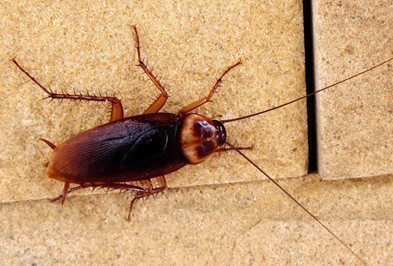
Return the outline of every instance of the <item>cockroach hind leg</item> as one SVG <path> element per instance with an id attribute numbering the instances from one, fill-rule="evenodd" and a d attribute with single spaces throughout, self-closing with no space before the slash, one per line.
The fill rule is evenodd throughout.
<path id="1" fill-rule="evenodd" d="M 128 214 L 127 221 L 130 221 L 131 219 L 131 213 L 134 203 L 136 203 L 140 198 L 139 194 L 138 196 L 139 193 L 136 193 L 138 194 L 134 196 L 134 197 L 130 202 L 129 210 Z"/>
<path id="2" fill-rule="evenodd" d="M 67 197 L 67 195 L 69 188 L 70 184 L 69 182 L 65 182 L 63 190 L 63 193 L 61 199 L 61 204 L 64 205 L 64 203 Z"/>
<path id="3" fill-rule="evenodd" d="M 127 221 L 130 221 L 131 219 L 131 212 L 134 205 L 139 199 L 146 198 L 152 195 L 157 194 L 161 192 L 167 188 L 168 187 L 164 186 L 162 187 L 154 188 L 150 190 L 145 191 L 137 192 L 133 199 L 132 199 L 130 203 L 128 217 L 127 216 Z"/>
<path id="4" fill-rule="evenodd" d="M 70 193 L 78 190 L 88 188 L 92 188 L 93 190 L 97 188 L 106 188 L 115 190 L 117 189 L 121 189 L 125 191 L 134 191 L 139 192 L 144 191 L 144 188 L 136 186 L 129 184 L 119 184 L 117 183 L 101 184 L 87 183 L 83 183 L 79 185 L 72 188 L 70 188 L 65 192 L 66 196 Z M 63 193 L 60 195 L 49 200 L 52 202 L 62 199 L 64 196 L 64 190 Z"/>
<path id="5" fill-rule="evenodd" d="M 77 190 L 83 189 L 87 187 L 88 186 L 86 186 L 82 184 L 82 185 L 77 186 L 72 188 L 69 188 L 66 193 L 67 196 L 68 194 Z M 63 193 L 56 197 L 50 199 L 51 202 L 54 202 L 63 198 L 64 192 Z"/>
<path id="6" fill-rule="evenodd" d="M 41 138 L 40 139 L 40 140 L 47 144 L 51 149 L 55 149 L 56 147 L 56 145 L 49 141 L 45 139 Z"/>
<path id="7" fill-rule="evenodd" d="M 122 119 L 124 115 L 122 104 L 120 99 L 116 97 L 102 96 L 97 96 L 88 94 L 84 95 L 80 93 L 69 94 L 64 92 L 60 93 L 54 93 L 49 89 L 45 87 L 39 82 L 31 75 L 13 58 L 11 61 L 28 77 L 38 86 L 45 92 L 47 96 L 46 98 L 64 100 L 62 99 L 86 101 L 106 102 L 110 102 L 112 106 L 111 113 L 110 122 Z"/>
<path id="8" fill-rule="evenodd" d="M 153 189 L 153 185 L 150 179 L 146 179 L 148 180 L 141 180 L 140 182 L 142 186 L 145 190 L 149 191 Z"/>
<path id="9" fill-rule="evenodd" d="M 135 196 L 133 198 L 130 203 L 129 210 L 127 218 L 127 221 L 130 221 L 131 219 L 131 212 L 134 205 L 137 201 L 141 199 L 146 198 L 151 195 L 156 193 L 158 193 L 154 191 L 157 189 L 154 189 L 143 192 L 137 192 Z"/>

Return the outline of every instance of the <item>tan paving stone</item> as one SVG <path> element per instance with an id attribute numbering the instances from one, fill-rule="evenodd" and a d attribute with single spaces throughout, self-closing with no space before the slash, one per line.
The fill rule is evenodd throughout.
<path id="1" fill-rule="evenodd" d="M 128 202 L 124 194 L 93 195 L 70 197 L 64 206 L 44 200 L 4 203 L 0 204 L 0 254 L 3 263 L 46 264 L 60 263 L 105 264 L 182 264 L 186 263 L 250 264 L 353 264 L 358 264 L 345 248 L 337 242 L 269 182 L 254 181 L 243 184 L 204 186 L 169 190 L 159 197 L 138 203 L 134 210 L 131 223 L 125 221 Z M 301 202 L 327 224 L 363 258 L 372 265 L 389 263 L 393 258 L 393 223 L 392 177 L 342 181 L 322 181 L 315 175 L 299 179 L 281 180 L 280 184 L 285 187 Z"/>
<path id="2" fill-rule="evenodd" d="M 393 64 L 390 63 L 379 68 L 339 85 L 333 90 L 326 93 L 321 93 L 318 98 L 318 125 L 319 171 L 323 177 L 329 179 L 366 177 L 393 173 L 393 82 L 392 78 Z M 316 76 L 316 81 L 319 88 L 335 83 L 393 57 L 393 37 L 392 33 L 393 21 L 392 2 L 383 0 L 373 1 L 359 1 L 353 2 L 332 0 L 334 1 L 315 1 L 315 55 L 317 71 Z"/>
<path id="3" fill-rule="evenodd" d="M 245 64 L 228 75 L 213 102 L 198 110 L 202 114 L 216 118 L 229 118 L 268 108 L 304 94 L 304 57 L 302 19 L 302 4 L 296 1 L 278 2 L 228 1 L 185 1 L 177 2 L 135 1 L 127 3 L 123 1 L 85 1 L 81 2 L 3 1 L 0 8 L 1 26 L 0 37 L 0 77 L 1 107 L 0 143 L 2 150 L 0 157 L 0 198 L 2 202 L 44 198 L 58 194 L 62 186 L 59 182 L 48 179 L 42 165 L 47 162 L 50 150 L 39 138 L 46 138 L 57 144 L 77 133 L 107 121 L 109 107 L 98 103 L 42 102 L 44 94 L 10 63 L 10 59 L 14 57 L 39 80 L 54 91 L 85 92 L 122 97 L 126 114 L 131 115 L 141 113 L 159 93 L 135 65 L 134 43 L 130 26 L 136 23 L 140 31 L 143 54 L 161 77 L 171 97 L 163 111 L 176 112 L 186 104 L 204 96 L 224 69 L 241 58 Z M 307 144 L 305 102 L 248 121 L 228 126 L 229 140 L 238 145 L 255 145 L 251 156 L 274 177 L 288 177 L 301 176 L 307 172 Z M 169 186 L 175 187 L 208 184 L 227 183 L 264 178 L 236 155 L 229 153 L 216 156 L 195 167 L 188 167 L 168 177 Z"/>

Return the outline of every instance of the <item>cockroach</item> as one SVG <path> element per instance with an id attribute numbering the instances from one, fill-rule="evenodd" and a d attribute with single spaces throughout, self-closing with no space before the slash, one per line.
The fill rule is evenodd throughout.
<path id="1" fill-rule="evenodd" d="M 301 97 L 266 110 L 235 118 L 222 120 L 214 120 L 193 112 L 194 110 L 210 101 L 226 74 L 243 63 L 239 61 L 226 69 L 217 80 L 207 96 L 187 105 L 176 114 L 159 112 L 168 99 L 168 94 L 164 87 L 144 62 L 141 57 L 141 49 L 138 32 L 136 26 L 132 26 L 135 37 L 138 65 L 161 93 L 151 105 L 140 115 L 124 117 L 121 100 L 116 97 L 111 97 L 77 94 L 62 94 L 53 92 L 42 85 L 13 59 L 13 63 L 26 75 L 47 94 L 47 98 L 103 102 L 111 102 L 110 122 L 80 133 L 57 146 L 48 140 L 42 139 L 53 151 L 47 165 L 47 170 L 49 177 L 65 183 L 62 194 L 52 200 L 60 200 L 63 204 L 68 193 L 84 188 L 103 188 L 129 191 L 135 193 L 130 203 L 128 215 L 129 221 L 133 204 L 138 200 L 161 192 L 167 188 L 165 176 L 189 164 L 198 164 L 214 153 L 232 150 L 236 152 L 262 173 L 293 201 L 318 223 L 360 261 L 363 261 L 355 252 L 328 227 L 323 223 L 261 168 L 257 165 L 241 151 L 252 147 L 237 147 L 227 141 L 227 134 L 224 124 L 249 118 L 274 110 L 307 98 L 374 69 L 392 60 L 392 58 L 350 77 Z M 157 178 L 159 186 L 154 188 L 151 178 Z M 70 184 L 78 185 L 70 189 Z"/>

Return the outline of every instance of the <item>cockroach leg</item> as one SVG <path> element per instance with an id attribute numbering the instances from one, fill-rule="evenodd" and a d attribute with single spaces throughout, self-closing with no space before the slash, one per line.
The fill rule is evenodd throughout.
<path id="1" fill-rule="evenodd" d="M 155 113 L 157 112 L 163 107 L 169 96 L 164 87 L 149 68 L 147 66 L 143 61 L 141 57 L 140 44 L 139 37 L 137 29 L 135 25 L 133 25 L 132 28 L 134 30 L 135 36 L 136 47 L 138 60 L 138 64 L 153 83 L 160 91 L 161 95 L 157 97 L 157 99 L 143 112 L 144 114 Z"/>
<path id="2" fill-rule="evenodd" d="M 133 199 L 131 200 L 129 209 L 129 213 L 127 219 L 129 221 L 130 221 L 131 215 L 131 211 L 133 207 L 133 206 L 139 199 L 146 198 L 152 195 L 157 194 L 165 190 L 167 187 L 165 176 L 161 176 L 157 177 L 157 179 L 160 187 L 154 188 L 152 186 L 152 184 L 150 180 L 144 180 L 140 182 L 144 185 L 148 184 L 145 191 L 143 191 L 137 192 Z"/>
<path id="3" fill-rule="evenodd" d="M 194 102 L 193 102 L 190 104 L 181 109 L 178 113 L 180 116 L 185 114 L 197 108 L 210 101 L 210 100 L 221 84 L 223 78 L 229 71 L 243 63 L 240 61 L 237 62 L 237 63 L 227 68 L 217 80 L 213 87 L 207 96 Z"/>
<path id="4" fill-rule="evenodd" d="M 83 189 L 87 187 L 83 185 L 80 185 L 69 189 L 66 194 L 68 195 L 68 194 L 77 190 Z M 50 199 L 51 202 L 54 202 L 62 198 L 63 196 L 63 194 L 60 195 L 54 198 Z"/>
<path id="5" fill-rule="evenodd" d="M 137 192 L 141 192 L 145 191 L 145 188 L 140 186 L 133 185 L 133 184 L 115 183 L 105 183 L 101 184 L 93 184 L 88 187 L 94 187 L 107 188 L 123 190 Z"/>
<path id="6" fill-rule="evenodd" d="M 72 192 L 82 189 L 89 188 L 93 188 L 93 189 L 97 188 L 101 188 L 116 189 L 128 191 L 139 192 L 145 191 L 145 188 L 139 186 L 131 185 L 133 184 L 115 183 L 105 183 L 101 184 L 89 183 L 84 183 L 72 188 L 69 188 L 65 194 L 67 195 Z M 57 201 L 63 197 L 63 194 L 60 195 L 54 198 L 50 199 L 51 202 Z"/>
<path id="7" fill-rule="evenodd" d="M 167 188 L 165 187 L 157 187 L 159 188 L 154 188 L 151 190 L 143 192 L 137 192 L 137 193 L 131 201 L 130 203 L 129 212 L 127 219 L 129 221 L 130 221 L 131 215 L 131 211 L 133 206 L 139 199 L 146 198 L 150 196 L 161 192 Z"/>
<path id="8" fill-rule="evenodd" d="M 50 90 L 46 88 L 41 84 L 23 68 L 19 64 L 15 59 L 12 59 L 12 62 L 27 76 L 47 94 L 47 98 L 56 99 L 82 100 L 87 101 L 105 102 L 109 102 L 112 104 L 111 115 L 110 121 L 115 121 L 123 118 L 123 114 L 124 114 L 122 105 L 121 100 L 116 97 L 88 95 L 77 94 L 59 93 L 55 93 Z"/>
<path id="9" fill-rule="evenodd" d="M 63 206 L 66 199 L 70 184 L 69 182 L 65 182 L 64 184 L 63 193 L 61 199 L 61 203 Z"/>
<path id="10" fill-rule="evenodd" d="M 158 182 L 160 187 L 165 188 L 167 188 L 167 183 L 165 177 L 166 176 L 160 176 L 158 177 L 157 178 Z"/>
<path id="11" fill-rule="evenodd" d="M 124 117 L 124 113 L 122 105 L 121 100 L 116 97 L 103 97 L 109 99 L 107 100 L 111 102 L 111 115 L 110 120 L 111 122 L 114 121 L 122 119 Z"/>
<path id="12" fill-rule="evenodd" d="M 150 191 L 153 189 L 153 185 L 151 181 L 152 180 L 147 179 L 149 180 L 144 180 L 140 181 L 140 182 L 142 186 L 145 190 Z"/>
<path id="13" fill-rule="evenodd" d="M 56 147 L 56 145 L 49 141 L 45 139 L 41 138 L 40 139 L 40 140 L 47 144 L 51 149 L 55 149 Z"/>

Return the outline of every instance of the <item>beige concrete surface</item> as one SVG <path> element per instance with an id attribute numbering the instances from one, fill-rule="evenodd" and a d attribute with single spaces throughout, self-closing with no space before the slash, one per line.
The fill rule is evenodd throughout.
<path id="1" fill-rule="evenodd" d="M 245 64 L 229 74 L 212 102 L 199 109 L 199 113 L 215 118 L 230 118 L 271 107 L 304 94 L 304 57 L 302 19 L 302 4 L 297 1 L 284 1 L 264 2 L 227 0 L 223 1 L 129 1 L 90 1 L 68 2 L 36 1 L 2 1 L 0 9 L 0 88 L 1 92 L 0 131 L 0 198 L 2 202 L 44 198 L 58 194 L 62 186 L 59 182 L 48 179 L 42 165 L 47 162 L 51 150 L 38 138 L 45 138 L 57 144 L 82 131 L 108 121 L 109 106 L 101 103 L 50 102 L 42 100 L 44 93 L 18 70 L 9 60 L 14 57 L 41 82 L 54 91 L 85 92 L 122 97 L 126 115 L 140 114 L 157 96 L 158 91 L 136 66 L 135 48 L 130 25 L 136 24 L 140 32 L 143 55 L 159 75 L 171 96 L 163 111 L 176 112 L 188 103 L 206 95 L 224 69 L 241 58 Z M 251 120 L 228 125 L 229 141 L 239 145 L 254 145 L 254 150 L 248 154 L 274 177 L 291 177 L 304 175 L 307 171 L 307 153 L 305 104 L 302 102 Z M 234 153 L 217 155 L 198 166 L 185 168 L 167 177 L 171 187 L 227 183 L 264 178 Z"/>
<path id="2" fill-rule="evenodd" d="M 319 171 L 324 178 L 330 179 L 373 176 L 393 173 L 393 67 L 393 62 L 390 63 L 342 84 L 327 92 L 318 95 L 318 127 Z M 316 80 L 317 87 L 321 88 L 349 77 L 393 57 L 393 6 L 391 0 L 365 1 L 333 1 L 314 1 Z"/>
<path id="3" fill-rule="evenodd" d="M 301 264 L 360 265 L 349 252 L 268 181 L 254 181 L 241 184 L 200 186 L 167 190 L 163 195 L 140 202 L 135 207 L 131 222 L 125 222 L 128 204 L 125 194 L 92 195 L 70 197 L 64 206 L 44 200 L 4 203 L 0 204 L 0 251 L 3 264 L 51 264 L 55 263 L 80 264 L 203 264 L 212 263 L 237 265 L 242 264 L 258 265 L 263 264 L 273 265 Z M 280 184 L 293 194 L 305 206 L 327 224 L 365 260 L 372 265 L 386 265 L 393 260 L 393 201 L 391 196 L 393 192 L 393 176 L 343 181 L 321 181 L 319 176 L 312 175 L 303 178 L 280 180 Z"/>
<path id="4" fill-rule="evenodd" d="M 187 103 L 204 96 L 224 69 L 241 58 L 244 65 L 230 73 L 212 102 L 199 110 L 201 114 L 216 118 L 229 118 L 268 108 L 304 94 L 304 63 L 301 2 L 295 1 L 272 1 L 264 2 L 227 0 L 223 1 L 165 1 L 158 3 L 151 1 L 94 1 L 53 3 L 49 1 L 3 1 L 0 8 L 0 139 L 0 257 L 3 263 L 14 264 L 131 264 L 212 264 L 359 264 L 349 252 L 276 188 L 258 172 L 235 154 L 220 154 L 197 166 L 187 167 L 167 177 L 170 188 L 164 194 L 136 204 L 131 222 L 125 221 L 129 202 L 127 194 L 85 195 L 71 196 L 64 205 L 49 202 L 47 198 L 58 194 L 63 186 L 59 182 L 47 179 L 43 166 L 51 151 L 37 139 L 43 137 L 57 143 L 84 130 L 107 121 L 110 107 L 95 103 L 43 102 L 44 94 L 12 65 L 10 59 L 14 57 L 44 84 L 56 91 L 77 91 L 122 96 L 126 114 L 139 114 L 159 93 L 135 65 L 134 43 L 130 26 L 137 23 L 141 36 L 143 54 L 161 77 L 171 96 L 163 111 L 175 112 Z M 279 182 L 306 207 L 332 228 L 360 256 L 371 264 L 386 264 L 393 260 L 393 217 L 393 176 L 322 182 L 317 174 L 299 178 L 307 171 L 307 132 L 304 102 L 248 121 L 228 126 L 229 140 L 240 145 L 254 145 L 254 150 L 247 153 L 265 170 L 275 177 L 286 178 Z"/>

